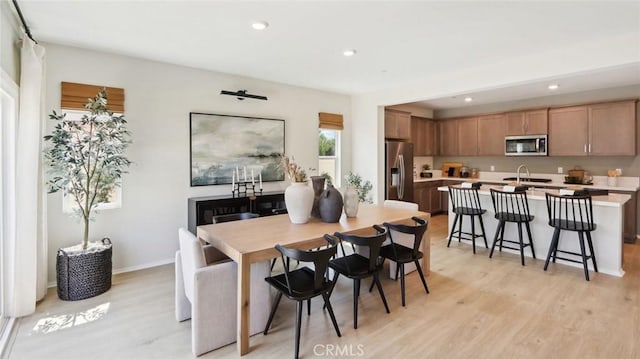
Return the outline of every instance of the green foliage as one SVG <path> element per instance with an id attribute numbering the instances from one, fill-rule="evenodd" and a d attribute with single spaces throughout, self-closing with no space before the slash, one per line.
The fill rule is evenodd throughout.
<path id="1" fill-rule="evenodd" d="M 335 156 L 335 138 L 330 138 L 326 137 L 324 133 L 321 132 L 319 136 L 319 155 L 322 156 Z"/>
<path id="2" fill-rule="evenodd" d="M 426 171 L 426 170 L 430 170 L 430 165 L 428 164 L 424 164 L 423 166 L 422 164 L 422 169 Z"/>
<path id="3" fill-rule="evenodd" d="M 323 177 L 324 177 L 326 182 L 327 186 L 332 186 L 333 184 L 331 175 L 330 175 L 326 172 L 324 172 L 319 175 Z"/>
<path id="4" fill-rule="evenodd" d="M 49 118 L 59 122 L 50 135 L 44 136 L 44 140 L 52 144 L 45 151 L 45 157 L 50 168 L 51 177 L 48 182 L 50 193 L 61 190 L 72 197 L 77 206 L 76 211 L 84 220 L 83 248 L 87 247 L 89 222 L 97 205 L 103 202 L 108 202 L 110 195 L 118 184 L 118 181 L 131 163 L 124 155 L 124 151 L 130 143 L 130 133 L 126 128 L 126 122 L 123 115 L 115 115 L 106 109 L 107 101 L 106 91 L 102 89 L 94 99 L 89 99 L 85 106 L 89 113 L 83 115 L 80 121 L 65 120 L 66 113 L 60 114 L 53 111 Z"/>
<path id="5" fill-rule="evenodd" d="M 373 187 L 370 181 L 364 181 L 360 175 L 349 172 L 349 174 L 345 176 L 345 180 L 347 181 L 348 185 L 354 187 L 358 194 L 360 202 L 373 203 L 373 201 L 369 193 Z"/>

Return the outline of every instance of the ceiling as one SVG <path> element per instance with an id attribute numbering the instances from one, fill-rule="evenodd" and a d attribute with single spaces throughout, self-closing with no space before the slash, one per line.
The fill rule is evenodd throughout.
<path id="1" fill-rule="evenodd" d="M 474 1 L 456 2 L 406 1 L 116 1 L 20 0 L 19 4 L 36 40 L 90 49 L 345 94 L 357 94 L 385 90 L 441 74 L 486 65 L 511 58 L 516 59 L 529 53 L 553 52 L 566 47 L 629 34 L 640 34 L 640 1 L 581 2 L 513 1 L 496 2 Z M 640 83 L 640 44 L 629 44 L 639 48 L 638 62 L 627 66 L 591 74 L 565 76 L 570 88 L 579 91 Z M 536 83 L 520 84 L 463 95 L 472 95 L 475 104 L 538 96 L 547 88 L 547 79 Z M 428 101 L 421 104 L 437 109 L 460 106 L 460 100 L 450 97 Z M 270 26 L 264 31 L 252 30 L 251 23 L 258 20 L 267 21 Z M 358 52 L 352 57 L 342 56 L 345 49 L 354 49 Z"/>

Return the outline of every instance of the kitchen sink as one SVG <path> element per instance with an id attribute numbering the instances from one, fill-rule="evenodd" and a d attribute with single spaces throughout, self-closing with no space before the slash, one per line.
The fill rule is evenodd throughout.
<path id="1" fill-rule="evenodd" d="M 552 179 L 542 178 L 535 178 L 525 177 L 521 177 L 520 180 L 522 182 L 538 182 L 545 183 L 552 182 Z M 508 178 L 503 178 L 504 181 L 516 181 L 517 179 L 517 177 L 506 177 Z"/>

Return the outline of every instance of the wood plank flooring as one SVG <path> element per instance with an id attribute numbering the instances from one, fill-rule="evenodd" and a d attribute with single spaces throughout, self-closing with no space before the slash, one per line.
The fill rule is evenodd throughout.
<path id="1" fill-rule="evenodd" d="M 426 294 L 415 271 L 407 276 L 407 307 L 401 307 L 399 282 L 384 278 L 383 285 L 391 311 L 387 315 L 376 291 L 368 293 L 363 285 L 360 301 L 359 329 L 353 330 L 352 281 L 341 278 L 331 299 L 343 337 L 337 338 L 319 299 L 312 302 L 312 316 L 303 318 L 300 357 L 429 358 L 640 358 L 640 245 L 625 244 L 625 275 L 622 279 L 592 272 L 590 282 L 585 281 L 581 269 L 555 264 L 546 273 L 542 269 L 544 261 L 527 258 L 526 267 L 521 267 L 518 255 L 497 253 L 489 260 L 487 250 L 481 247 L 474 256 L 469 245 L 452 242 L 451 248 L 446 247 L 447 225 L 446 216 L 435 216 L 430 223 L 432 246 L 432 271 L 427 280 L 432 294 Z M 60 302 L 53 288 L 38 306 L 35 314 L 20 320 L 5 358 L 192 358 L 190 347 L 190 321 L 177 323 L 174 318 L 174 285 L 173 264 L 150 269 L 115 276 L 112 289 L 103 295 L 78 302 Z M 277 358 L 293 356 L 294 342 L 295 304 L 283 298 L 268 336 L 259 334 L 251 338 L 252 351 L 245 358 Z M 234 344 L 201 356 L 201 358 L 237 358 L 238 354 Z"/>

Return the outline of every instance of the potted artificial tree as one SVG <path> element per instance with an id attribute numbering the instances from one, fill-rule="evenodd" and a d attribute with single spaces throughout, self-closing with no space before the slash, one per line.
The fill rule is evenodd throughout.
<path id="1" fill-rule="evenodd" d="M 99 242 L 89 242 L 89 224 L 99 203 L 106 203 L 119 185 L 119 180 L 131 162 L 124 155 L 124 151 L 130 143 L 130 134 L 126 127 L 124 116 L 115 114 L 107 109 L 107 95 L 104 88 L 93 99 L 89 99 L 85 106 L 88 113 L 84 114 L 80 120 L 66 120 L 66 113 L 57 114 L 54 110 L 49 118 L 58 122 L 51 134 L 43 138 L 52 144 L 44 153 L 50 169 L 51 176 L 48 182 L 50 193 L 61 190 L 73 200 L 75 213 L 84 220 L 84 232 L 81 245 L 60 249 L 57 254 L 56 264 L 58 295 L 62 300 L 80 300 L 100 294 L 108 290 L 111 285 L 111 241 L 106 238 Z"/>

